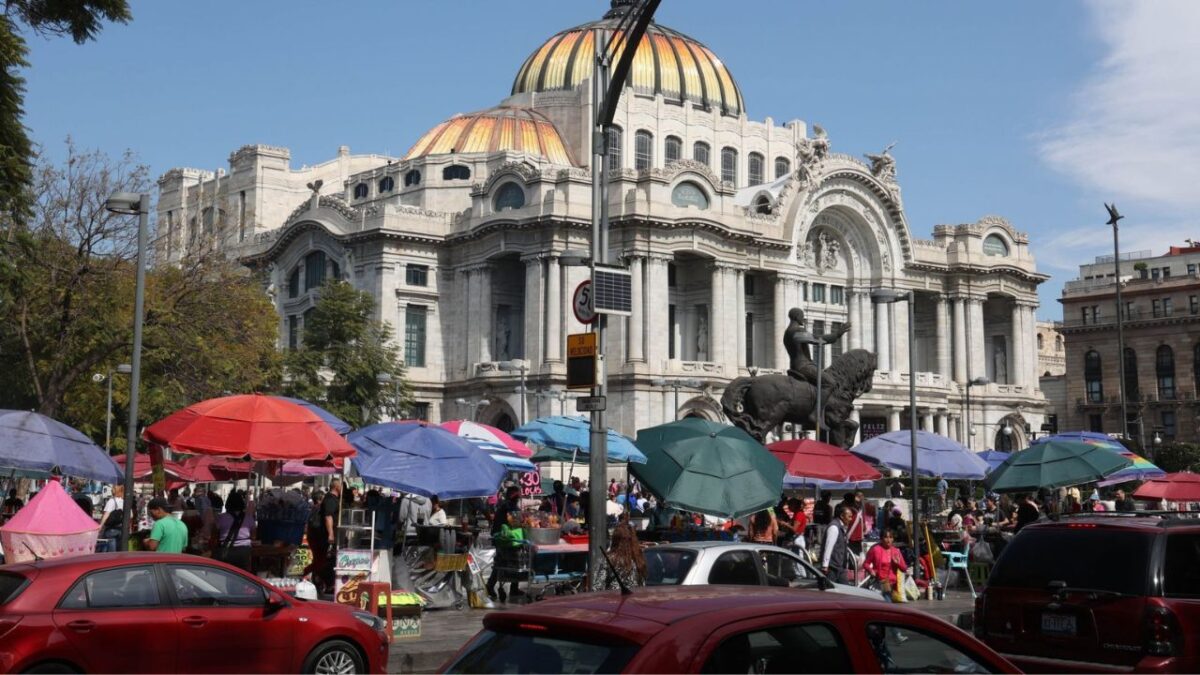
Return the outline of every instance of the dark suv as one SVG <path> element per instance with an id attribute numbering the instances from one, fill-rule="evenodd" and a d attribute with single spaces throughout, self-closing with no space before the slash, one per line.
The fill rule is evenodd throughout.
<path id="1" fill-rule="evenodd" d="M 1177 513 L 1118 513 L 1068 517 L 1027 526 L 1004 548 L 975 607 L 975 635 L 1028 672 L 1200 672 L 1200 520 Z"/>

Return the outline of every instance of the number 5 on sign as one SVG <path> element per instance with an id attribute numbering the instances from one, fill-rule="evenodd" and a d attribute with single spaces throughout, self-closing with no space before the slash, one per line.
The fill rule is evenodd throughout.
<path id="1" fill-rule="evenodd" d="M 574 291 L 572 305 L 574 314 L 577 320 L 583 324 L 590 324 L 594 322 L 596 317 L 593 305 L 592 289 L 590 280 L 583 280 Z"/>

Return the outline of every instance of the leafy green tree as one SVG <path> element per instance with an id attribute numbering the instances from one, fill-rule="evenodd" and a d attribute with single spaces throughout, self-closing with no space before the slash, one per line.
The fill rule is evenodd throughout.
<path id="1" fill-rule="evenodd" d="M 381 414 L 394 418 L 403 416 L 409 401 L 409 393 L 397 347 L 392 342 L 390 325 L 374 320 L 375 304 L 372 295 L 354 288 L 344 281 L 334 280 L 322 286 L 316 306 L 305 317 L 302 347 L 285 355 L 285 394 L 320 404 L 349 423 L 366 425 L 379 421 Z"/>
<path id="2" fill-rule="evenodd" d="M 26 42 L 19 31 L 23 27 L 41 36 L 68 36 L 79 44 L 95 39 L 104 21 L 125 23 L 132 19 L 127 0 L 4 0 L 4 12 L 0 17 L 0 213 L 17 222 L 22 222 L 32 214 L 30 189 L 33 182 L 33 149 L 23 122 L 24 79 L 18 72 L 28 66 Z"/>
<path id="3" fill-rule="evenodd" d="M 131 359 L 137 219 L 108 213 L 102 206 L 108 195 L 117 190 L 140 192 L 149 188 L 145 167 L 136 165 L 128 156 L 115 161 L 100 153 L 79 151 L 70 143 L 64 166 L 42 164 L 35 173 L 34 216 L 28 224 L 11 226 L 0 239 L 0 408 L 34 409 L 80 428 L 98 441 L 104 438 L 106 386 L 92 379 Z M 281 358 L 276 349 L 279 322 L 261 282 L 212 252 L 203 250 L 177 264 L 152 268 L 147 272 L 140 416 L 143 423 L 152 422 L 188 404 L 228 392 L 243 393 L 277 388 L 281 373 Z M 114 383 L 114 444 L 121 448 L 129 381 L 119 376 Z"/>
<path id="4" fill-rule="evenodd" d="M 1153 462 L 1166 472 L 1171 473 L 1185 471 L 1200 472 L 1200 445 L 1187 443 L 1165 443 L 1154 449 Z"/>

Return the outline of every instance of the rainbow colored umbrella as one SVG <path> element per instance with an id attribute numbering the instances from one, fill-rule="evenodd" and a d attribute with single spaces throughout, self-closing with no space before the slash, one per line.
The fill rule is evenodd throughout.
<path id="1" fill-rule="evenodd" d="M 1032 445 L 1036 445 L 1052 441 L 1068 441 L 1086 444 L 1108 450 L 1124 457 L 1132 462 L 1129 466 L 1105 477 L 1098 485 L 1105 486 L 1132 481 L 1148 480 L 1165 476 L 1166 472 L 1141 456 L 1129 450 L 1117 440 L 1105 434 L 1094 432 L 1080 431 L 1076 432 L 1066 432 L 1037 439 Z"/>

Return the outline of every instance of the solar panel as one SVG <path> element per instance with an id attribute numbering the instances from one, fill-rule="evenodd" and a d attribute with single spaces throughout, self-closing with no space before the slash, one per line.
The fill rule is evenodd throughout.
<path id="1" fill-rule="evenodd" d="M 612 268 L 603 268 L 597 267 L 594 272 L 593 295 L 593 305 L 596 312 L 610 314 L 629 315 L 632 310 L 631 274 L 628 270 Z"/>

